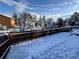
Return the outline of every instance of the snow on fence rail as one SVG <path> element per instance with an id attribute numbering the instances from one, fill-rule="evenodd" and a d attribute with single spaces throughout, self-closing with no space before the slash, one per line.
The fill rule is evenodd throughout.
<path id="1" fill-rule="evenodd" d="M 8 34 L 10 35 L 11 42 L 12 44 L 15 43 L 26 40 L 33 40 L 31 39 L 36 38 L 48 35 L 60 32 L 66 32 L 71 30 L 72 29 L 64 28 L 59 28 L 50 30 L 40 31 L 36 31 L 38 30 L 34 31 L 27 32 L 17 33 L 12 33 Z"/>

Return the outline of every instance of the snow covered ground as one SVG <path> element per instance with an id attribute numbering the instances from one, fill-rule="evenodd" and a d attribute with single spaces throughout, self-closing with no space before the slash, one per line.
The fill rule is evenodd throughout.
<path id="1" fill-rule="evenodd" d="M 6 58 L 7 59 L 79 59 L 79 36 L 74 35 L 70 35 L 73 33 L 69 32 L 61 32 L 63 33 L 59 33 L 47 36 L 35 39 L 35 40 L 27 42 L 24 42 L 20 44 L 14 45 L 16 46 L 12 46 Z"/>

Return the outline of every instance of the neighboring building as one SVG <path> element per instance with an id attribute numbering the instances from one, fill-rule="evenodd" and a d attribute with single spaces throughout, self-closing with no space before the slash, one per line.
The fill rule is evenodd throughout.
<path id="1" fill-rule="evenodd" d="M 5 16 L 1 14 L 0 15 L 0 23 L 2 26 L 6 26 L 8 28 L 12 28 L 16 27 L 16 23 L 15 19 Z"/>
<path id="2" fill-rule="evenodd" d="M 70 25 L 72 19 L 70 18 L 66 18 L 64 21 L 64 26 L 66 26 Z"/>
<path id="3" fill-rule="evenodd" d="M 73 13 L 72 17 L 71 15 L 73 22 L 74 20 L 75 25 L 79 25 L 79 13 L 78 12 L 74 12 L 76 13 Z"/>

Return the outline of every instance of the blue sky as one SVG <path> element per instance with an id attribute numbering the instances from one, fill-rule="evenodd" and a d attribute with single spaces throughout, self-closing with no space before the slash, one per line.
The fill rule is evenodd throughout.
<path id="1" fill-rule="evenodd" d="M 79 13 L 79 0 L 0 0 L 0 13 L 3 14 L 10 16 L 11 16 L 12 13 L 16 11 L 22 13 L 20 12 L 26 11 L 32 13 L 30 14 L 34 14 L 38 16 L 41 15 L 46 15 L 47 17 L 51 17 L 50 16 L 55 18 L 56 17 L 61 17 L 66 18 L 64 17 L 69 17 L 69 14 L 70 16 L 73 12 L 78 11 Z"/>

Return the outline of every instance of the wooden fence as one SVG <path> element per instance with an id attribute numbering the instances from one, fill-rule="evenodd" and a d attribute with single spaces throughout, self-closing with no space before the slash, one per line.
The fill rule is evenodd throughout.
<path id="1" fill-rule="evenodd" d="M 1 40 L 0 45 L 0 57 L 3 58 L 4 58 L 7 52 L 10 48 L 11 44 L 17 43 L 20 42 L 27 40 L 33 40 L 31 39 L 36 38 L 44 36 L 49 35 L 60 32 L 67 32 L 71 30 L 71 28 L 55 28 L 57 29 L 48 30 L 40 31 L 38 30 L 34 31 L 36 30 L 32 31 L 20 32 L 15 32 L 11 33 L 13 32 L 9 33 L 7 34 L 9 35 L 4 35 L 0 36 L 0 42 Z"/>

